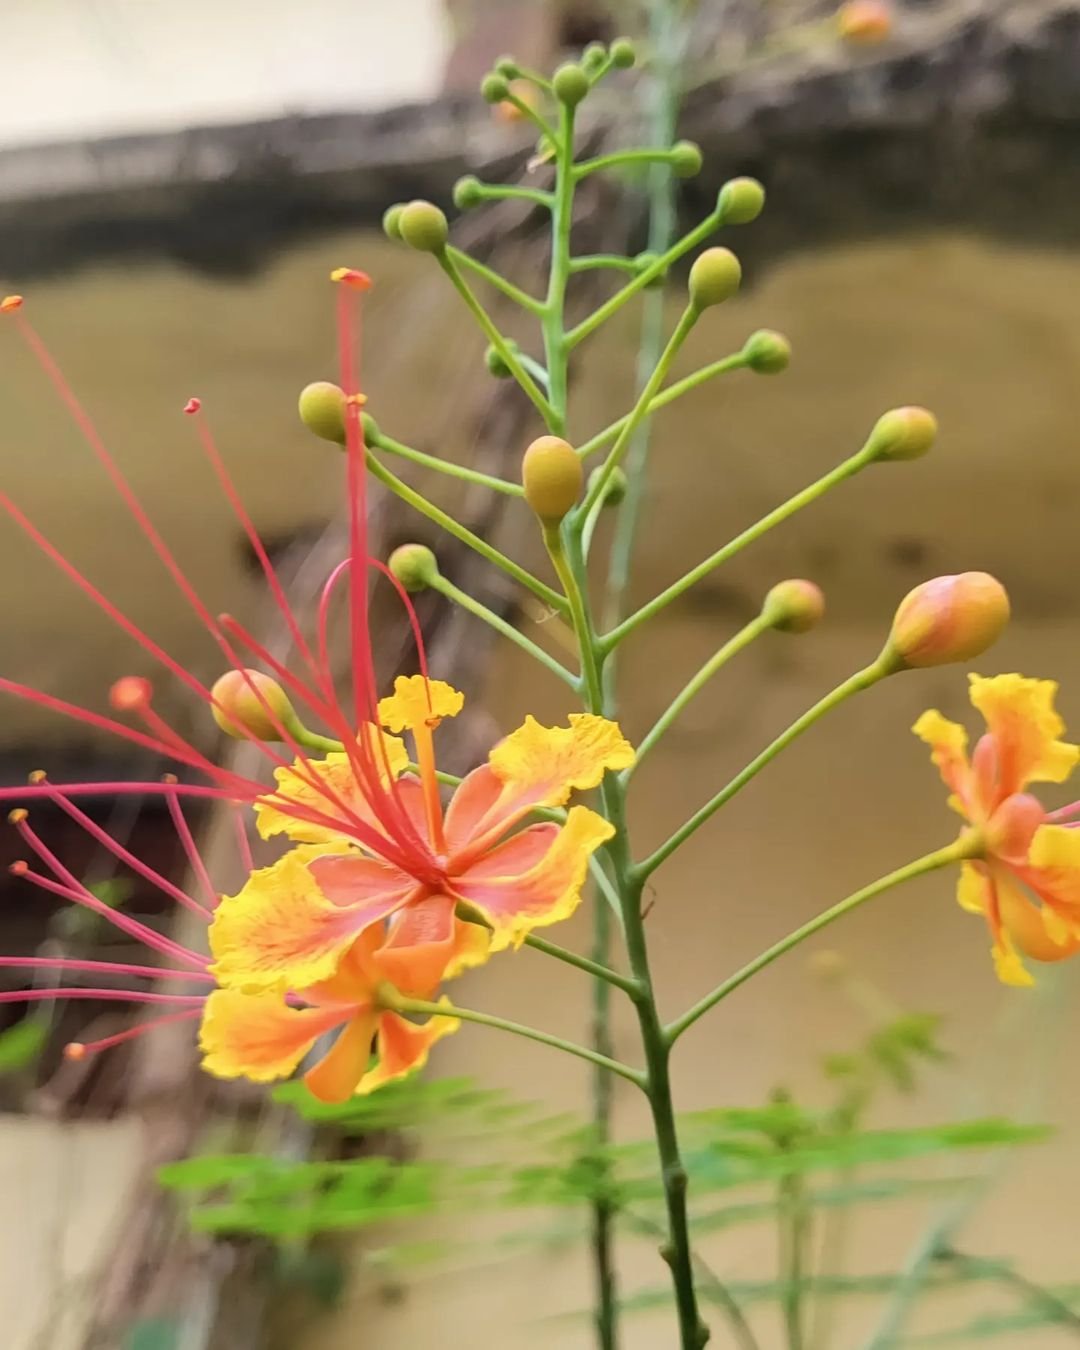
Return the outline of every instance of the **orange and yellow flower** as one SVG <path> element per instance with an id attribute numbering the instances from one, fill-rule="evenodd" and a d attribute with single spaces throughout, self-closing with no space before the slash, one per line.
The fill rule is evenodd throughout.
<path id="1" fill-rule="evenodd" d="M 924 712 L 912 730 L 932 747 L 932 758 L 951 792 L 950 803 L 977 831 L 981 849 L 976 859 L 963 863 L 957 897 L 962 908 L 984 916 L 993 936 L 992 954 L 999 979 L 1014 986 L 1034 983 L 1021 957 L 1047 962 L 1060 961 L 1080 950 L 1080 832 L 1067 825 L 1051 823 L 1041 803 L 1025 789 L 1033 783 L 1058 783 L 1067 780 L 1080 758 L 1080 748 L 1060 740 L 1065 726 L 1054 707 L 1057 683 L 1010 674 L 989 678 L 971 675 L 970 700 L 986 721 L 987 729 L 968 756 L 966 730 L 935 711 Z"/>
<path id="2" fill-rule="evenodd" d="M 545 728 L 531 718 L 492 749 L 489 760 L 460 782 L 444 815 L 434 757 L 434 731 L 443 719 L 459 713 L 463 696 L 445 683 L 416 676 L 398 678 L 393 695 L 380 701 L 377 714 L 384 730 L 383 781 L 372 786 L 359 779 L 345 754 L 277 771 L 277 791 L 256 804 L 263 837 L 284 834 L 295 846 L 272 866 L 254 872 L 237 895 L 223 899 L 209 934 L 218 982 L 249 993 L 314 987 L 334 975 L 355 940 L 373 931 L 384 934 L 370 955 L 373 969 L 399 988 L 431 986 L 507 946 L 518 945 L 532 929 L 568 918 L 579 902 L 591 854 L 614 833 L 609 821 L 582 805 L 571 806 L 562 822 L 522 823 L 536 809 L 564 807 L 572 791 L 597 787 L 606 771 L 628 767 L 634 752 L 614 723 L 592 715 L 572 715 L 568 727 Z M 294 810 L 312 791 L 309 769 L 333 787 L 350 811 L 393 838 L 394 850 L 368 848 Z M 410 770 L 401 731 L 411 735 L 417 772 Z M 462 922 L 462 911 L 479 922 Z"/>

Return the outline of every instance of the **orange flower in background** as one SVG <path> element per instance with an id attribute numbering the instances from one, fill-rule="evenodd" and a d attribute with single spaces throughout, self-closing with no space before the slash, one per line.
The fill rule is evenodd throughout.
<path id="1" fill-rule="evenodd" d="M 845 41 L 860 45 L 872 45 L 885 40 L 892 32 L 894 21 L 892 7 L 881 0 L 849 0 L 836 11 L 835 20 L 840 37 Z"/>
<path id="2" fill-rule="evenodd" d="M 394 854 L 358 845 L 355 838 L 311 823 L 291 808 L 312 790 L 296 768 L 277 770 L 278 791 L 255 805 L 263 837 L 284 833 L 296 846 L 270 867 L 254 872 L 240 892 L 222 901 L 210 931 L 215 976 L 222 984 L 247 991 L 306 988 L 332 977 L 356 938 L 387 921 L 386 938 L 371 951 L 371 966 L 400 988 L 431 986 L 505 947 L 519 944 L 532 929 L 568 918 L 579 902 L 591 854 L 614 833 L 609 821 L 584 806 L 571 806 L 564 821 L 519 826 L 535 809 L 563 807 L 572 791 L 596 788 L 606 771 L 626 768 L 634 752 L 615 724 L 592 715 L 572 715 L 568 728 L 545 728 L 531 718 L 492 750 L 487 763 L 470 773 L 457 788 L 444 815 L 434 757 L 434 731 L 443 719 L 459 713 L 464 697 L 444 682 L 414 676 L 398 678 L 393 695 L 380 701 L 377 714 L 386 732 L 411 734 L 418 773 L 403 772 L 408 761 L 404 745 L 392 734 L 384 737 L 385 778 L 379 794 L 394 802 Z M 331 782 L 351 812 L 380 828 L 368 794 L 343 754 L 310 764 L 322 782 Z M 480 922 L 462 922 L 460 909 Z"/>
<path id="3" fill-rule="evenodd" d="M 984 845 L 979 859 L 963 863 L 957 898 L 963 909 L 985 916 L 993 938 L 992 954 L 999 979 L 1012 986 L 1034 983 L 1020 956 L 1046 962 L 1060 961 L 1080 950 L 1080 835 L 1075 827 L 1049 822 L 1069 814 L 1069 807 L 1050 818 L 1038 800 L 1024 789 L 1033 783 L 1060 783 L 1069 777 L 1080 758 L 1080 748 L 1061 741 L 1064 724 L 1054 708 L 1057 683 L 1009 674 L 990 678 L 970 675 L 970 700 L 986 721 L 987 729 L 968 757 L 966 729 L 934 711 L 923 713 L 912 730 L 933 748 L 932 758 L 951 792 L 950 803 L 978 832 Z"/>

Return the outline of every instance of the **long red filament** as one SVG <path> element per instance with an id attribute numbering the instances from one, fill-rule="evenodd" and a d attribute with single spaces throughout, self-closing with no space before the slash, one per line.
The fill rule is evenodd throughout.
<path id="1" fill-rule="evenodd" d="M 200 1016 L 202 1011 L 202 1007 L 194 1007 L 182 1011 L 153 1017 L 112 1035 L 92 1042 L 70 1042 L 65 1048 L 65 1055 L 70 1059 L 79 1060 L 138 1038 L 161 1027 L 182 1022 L 190 1021 Z"/>
<path id="2" fill-rule="evenodd" d="M 62 958 L 0 956 L 0 969 L 24 969 L 74 971 L 102 976 L 110 975 L 135 977 L 155 980 L 162 979 L 174 979 L 213 983 L 215 977 L 204 971 L 178 970 L 165 967 L 116 962 Z"/>

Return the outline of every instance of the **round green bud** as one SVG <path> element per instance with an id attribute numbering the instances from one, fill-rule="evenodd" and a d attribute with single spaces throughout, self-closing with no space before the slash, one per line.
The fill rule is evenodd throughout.
<path id="1" fill-rule="evenodd" d="M 307 385 L 301 392 L 298 402 L 299 417 L 307 428 L 320 438 L 343 445 L 346 439 L 345 424 L 345 395 L 340 386 L 328 381 L 319 381 Z"/>
<path id="2" fill-rule="evenodd" d="M 688 140 L 681 140 L 672 147 L 671 154 L 671 163 L 674 174 L 681 178 L 691 178 L 699 173 L 703 165 L 703 157 L 700 147 L 695 143 Z"/>
<path id="3" fill-rule="evenodd" d="M 508 80 L 512 79 L 518 76 L 520 72 L 519 66 L 514 58 L 508 55 L 502 55 L 494 64 L 494 71 Z"/>
<path id="4" fill-rule="evenodd" d="M 747 339 L 742 353 L 748 368 L 757 373 L 776 374 L 786 370 L 790 362 L 791 348 L 789 341 L 781 334 L 771 330 L 758 330 Z"/>
<path id="5" fill-rule="evenodd" d="M 591 72 L 599 68 L 604 62 L 607 56 L 607 50 L 604 44 L 600 42 L 593 42 L 586 46 L 581 55 L 581 64 L 587 71 Z"/>
<path id="6" fill-rule="evenodd" d="M 415 250 L 432 253 L 440 253 L 445 246 L 448 236 L 448 221 L 442 210 L 429 201 L 417 200 L 404 205 L 400 217 L 400 227 L 403 240 Z"/>
<path id="7" fill-rule="evenodd" d="M 510 378 L 512 374 L 502 355 L 494 345 L 489 345 L 485 352 L 485 362 L 488 372 L 494 377 L 500 379 Z M 516 354 L 517 344 L 511 340 L 507 340 L 506 346 Z"/>
<path id="8" fill-rule="evenodd" d="M 522 461 L 522 477 L 525 499 L 539 518 L 546 523 L 557 523 L 573 508 L 581 492 L 584 475 L 581 459 L 569 443 L 557 436 L 545 435 L 533 441 L 527 449 Z"/>
<path id="9" fill-rule="evenodd" d="M 485 76 L 480 86 L 481 97 L 489 104 L 498 104 L 506 98 L 509 92 L 509 86 L 507 78 L 501 73 L 492 72 Z"/>
<path id="10" fill-rule="evenodd" d="M 887 411 L 876 423 L 867 442 L 867 451 L 879 460 L 892 461 L 915 459 L 927 454 L 936 439 L 938 428 L 937 420 L 929 410 L 918 406 L 909 406 Z"/>
<path id="11" fill-rule="evenodd" d="M 552 78 L 552 89 L 557 99 L 569 107 L 574 107 L 586 97 L 590 88 L 590 81 L 584 69 L 576 62 L 568 62 L 558 68 Z"/>
<path id="12" fill-rule="evenodd" d="M 272 678 L 258 671 L 233 669 L 221 676 L 211 688 L 211 714 L 218 727 L 226 734 L 237 739 L 252 739 L 274 742 L 283 740 L 282 730 L 292 734 L 298 723 L 295 711 L 283 688 Z"/>
<path id="13" fill-rule="evenodd" d="M 604 508 L 618 506 L 625 498 L 628 486 L 628 480 L 625 471 L 619 466 L 615 466 L 607 481 L 601 504 Z M 590 491 L 602 472 L 602 466 L 598 466 L 589 476 L 589 487 Z"/>
<path id="14" fill-rule="evenodd" d="M 736 225 L 749 223 L 759 216 L 765 204 L 765 191 L 761 183 L 751 177 L 741 177 L 729 181 L 723 185 L 718 196 L 717 207 L 724 223 Z"/>
<path id="15" fill-rule="evenodd" d="M 802 579 L 789 579 L 776 584 L 767 594 L 761 612 L 763 617 L 775 630 L 792 633 L 803 633 L 814 627 L 823 617 L 825 610 L 825 600 L 822 591 L 815 583 Z"/>
<path id="16" fill-rule="evenodd" d="M 363 438 L 365 445 L 376 445 L 380 438 L 380 430 L 378 424 L 372 415 L 365 411 L 360 414 L 360 424 Z"/>
<path id="17" fill-rule="evenodd" d="M 391 240 L 398 241 L 402 239 L 400 224 L 401 215 L 404 208 L 403 204 L 399 203 L 390 206 L 384 213 L 382 219 L 382 227 L 385 235 Z"/>
<path id="18" fill-rule="evenodd" d="M 613 65 L 617 68 L 624 69 L 632 67 L 635 63 L 637 56 L 636 50 L 633 43 L 628 38 L 618 38 L 611 44 L 610 53 Z"/>
<path id="19" fill-rule="evenodd" d="M 473 208 L 481 204 L 484 200 L 482 185 L 479 179 L 473 175 L 466 175 L 457 180 L 453 189 L 453 200 L 458 209 L 465 210 Z"/>
<path id="20" fill-rule="evenodd" d="M 692 265 L 689 276 L 689 293 L 691 301 L 699 310 L 722 303 L 738 291 L 742 274 L 740 262 L 731 251 L 722 247 L 713 247 L 700 254 Z"/>
<path id="21" fill-rule="evenodd" d="M 431 549 L 424 545 L 414 543 L 403 545 L 394 550 L 388 560 L 388 567 L 393 576 L 399 581 L 406 591 L 413 593 L 423 590 L 431 586 L 439 574 L 436 558 Z"/>

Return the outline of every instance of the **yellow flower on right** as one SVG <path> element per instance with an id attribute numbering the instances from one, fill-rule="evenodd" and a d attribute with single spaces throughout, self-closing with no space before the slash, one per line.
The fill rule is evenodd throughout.
<path id="1" fill-rule="evenodd" d="M 1034 783 L 1065 782 L 1080 759 L 1080 748 L 1059 739 L 1066 728 L 1054 707 L 1057 683 L 1008 673 L 991 678 L 970 675 L 970 701 L 985 719 L 987 729 L 968 756 L 966 729 L 931 709 L 916 721 L 913 732 L 932 747 L 932 758 L 951 794 L 949 802 L 977 832 L 982 844 L 977 858 L 963 863 L 956 899 L 965 910 L 983 915 L 991 931 L 993 960 L 998 977 L 1006 984 L 1021 986 L 1034 984 L 1021 956 L 1044 962 L 1060 961 L 1080 951 L 1080 826 L 1050 823 L 1069 809 L 1049 816 L 1039 801 L 1024 789 Z"/>

